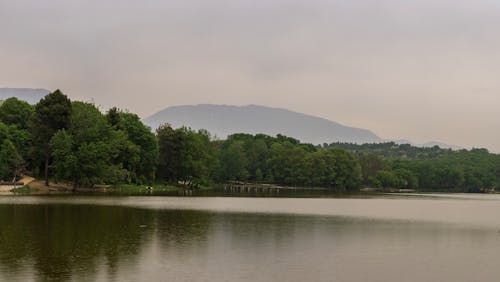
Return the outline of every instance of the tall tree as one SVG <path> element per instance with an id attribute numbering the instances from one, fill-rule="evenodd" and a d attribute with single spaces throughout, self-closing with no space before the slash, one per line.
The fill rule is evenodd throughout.
<path id="1" fill-rule="evenodd" d="M 159 179 L 169 182 L 177 182 L 177 173 L 179 169 L 178 161 L 181 157 L 182 142 L 184 142 L 182 138 L 179 134 L 176 134 L 176 130 L 172 128 L 172 126 L 168 124 L 164 124 L 159 127 L 156 131 L 156 133 L 159 145 L 159 160 L 157 172 L 157 175 Z"/>
<path id="2" fill-rule="evenodd" d="M 157 130 L 157 134 L 159 146 L 159 155 L 158 178 L 168 182 L 177 183 L 180 181 L 189 186 L 197 186 L 201 183 L 207 181 L 210 174 L 210 162 L 213 156 L 211 149 L 210 136 L 206 131 L 195 132 L 187 128 L 183 127 L 174 130 L 169 124 L 160 126 Z"/>
<path id="3" fill-rule="evenodd" d="M 225 149 L 221 152 L 220 159 L 220 178 L 224 180 L 229 180 L 246 181 L 249 175 L 248 168 L 248 160 L 245 153 L 243 141 L 239 141 L 230 142 Z"/>
<path id="4" fill-rule="evenodd" d="M 31 124 L 30 124 L 34 145 L 33 149 L 37 159 L 43 160 L 44 166 L 45 185 L 49 186 L 49 169 L 51 153 L 50 141 L 55 133 L 59 130 L 68 128 L 70 124 L 71 109 L 71 102 L 67 96 L 63 94 L 59 89 L 46 96 L 36 105 Z"/>
<path id="5" fill-rule="evenodd" d="M 136 182 L 152 184 L 155 180 L 159 151 L 157 138 L 151 130 L 141 122 L 140 118 L 135 114 L 121 111 L 116 108 L 113 108 L 108 111 L 106 117 L 110 125 L 116 130 L 123 132 L 128 140 L 131 144 L 124 147 L 125 149 L 122 160 L 124 167 L 133 173 Z"/>
<path id="6" fill-rule="evenodd" d="M 127 142 L 122 142 L 119 138 L 125 138 L 123 134 L 119 134 L 112 130 L 105 117 L 93 104 L 78 102 L 72 102 L 71 124 L 68 130 L 61 130 L 56 133 L 50 142 L 56 175 L 61 179 L 72 181 L 74 188 L 82 186 L 91 186 L 98 183 L 114 182 L 119 180 L 122 170 L 121 164 L 114 164 L 111 160 L 116 158 L 122 149 L 120 146 Z"/>

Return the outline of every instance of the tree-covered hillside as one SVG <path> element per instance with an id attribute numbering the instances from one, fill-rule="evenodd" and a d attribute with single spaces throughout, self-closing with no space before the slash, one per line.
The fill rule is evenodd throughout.
<path id="1" fill-rule="evenodd" d="M 175 128 L 169 124 L 163 124 L 153 131 L 142 123 L 137 115 L 114 108 L 104 113 L 93 104 L 71 100 L 58 90 L 44 97 L 34 106 L 14 98 L 7 99 L 0 106 L 0 180 L 11 181 L 23 174 L 29 174 L 45 180 L 48 185 L 53 181 L 72 183 L 74 187 L 91 187 L 98 184 L 146 184 L 165 183 L 193 188 L 232 181 L 250 182 L 309 187 L 323 187 L 336 191 L 356 191 L 363 187 L 386 189 L 406 188 L 424 191 L 447 191 L 474 192 L 489 191 L 500 186 L 500 156 L 481 149 L 454 151 L 437 147 L 425 148 L 389 143 L 359 145 L 346 143 L 336 143 L 314 146 L 280 134 L 274 137 L 263 134 L 234 134 L 223 140 L 215 140 L 206 129 L 195 131 L 185 127 Z"/>
<path id="2" fill-rule="evenodd" d="M 442 149 L 437 146 L 431 147 L 418 147 L 407 144 L 396 144 L 392 142 L 372 144 L 333 143 L 323 145 L 322 148 L 342 148 L 356 155 L 362 167 L 364 185 L 385 188 L 410 188 L 425 191 L 444 191 L 473 192 L 488 191 L 500 186 L 500 155 L 492 154 L 485 149 L 460 150 Z"/>

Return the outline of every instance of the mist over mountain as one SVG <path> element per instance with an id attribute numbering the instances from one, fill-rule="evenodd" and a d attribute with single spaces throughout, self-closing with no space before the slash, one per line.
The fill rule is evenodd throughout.
<path id="1" fill-rule="evenodd" d="M 261 133 L 273 136 L 281 134 L 295 138 L 306 143 L 318 144 L 336 142 L 371 143 L 384 141 L 369 130 L 346 126 L 329 120 L 284 109 L 253 105 L 239 106 L 201 104 L 169 107 L 148 117 L 143 120 L 145 124 L 155 130 L 160 124 L 168 123 L 175 127 L 186 126 L 196 130 L 205 129 L 219 138 L 225 138 L 229 135 L 236 133 L 247 133 L 254 134 Z"/>
<path id="2" fill-rule="evenodd" d="M 49 94 L 50 91 L 43 89 L 21 88 L 0 88 L 0 100 L 4 100 L 13 97 L 15 97 L 19 99 L 27 102 L 31 104 L 35 104 L 46 95 Z"/>

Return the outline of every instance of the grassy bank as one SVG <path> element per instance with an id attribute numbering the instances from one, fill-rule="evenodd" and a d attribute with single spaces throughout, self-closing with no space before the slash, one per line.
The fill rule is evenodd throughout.
<path id="1" fill-rule="evenodd" d="M 23 185 L 25 186 L 22 186 L 15 188 L 9 191 L 17 194 L 29 194 L 34 193 L 39 191 L 39 189 L 35 188 L 31 188 L 27 185 Z"/>

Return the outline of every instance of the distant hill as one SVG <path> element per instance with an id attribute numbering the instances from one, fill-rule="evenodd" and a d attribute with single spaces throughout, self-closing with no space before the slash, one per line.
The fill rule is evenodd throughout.
<path id="1" fill-rule="evenodd" d="M 436 141 L 432 141 L 422 144 L 418 145 L 418 144 L 415 146 L 428 147 L 432 147 L 437 146 L 441 148 L 446 149 L 459 150 L 464 149 L 463 147 L 451 144 L 447 144 L 442 142 Z"/>
<path id="2" fill-rule="evenodd" d="M 415 143 L 411 141 L 404 139 L 400 139 L 398 140 L 385 140 L 388 142 L 393 142 L 397 144 L 409 144 L 413 146 L 425 148 L 429 148 L 432 147 L 437 146 L 443 149 L 447 149 L 458 150 L 464 149 L 463 147 L 451 144 L 447 144 L 442 142 L 436 141 L 431 141 L 421 144 Z"/>
<path id="3" fill-rule="evenodd" d="M 15 97 L 19 99 L 27 102 L 31 104 L 35 104 L 46 95 L 49 94 L 50 91 L 43 89 L 20 88 L 0 88 L 0 100 L 4 100 L 13 97 Z"/>
<path id="4" fill-rule="evenodd" d="M 369 130 L 346 126 L 326 119 L 287 110 L 254 105 L 242 106 L 214 105 L 202 104 L 200 105 L 193 105 L 169 107 L 144 119 L 143 122 L 155 130 L 161 123 L 170 123 L 173 127 L 188 126 L 195 130 L 205 129 L 219 138 L 226 138 L 229 134 L 240 133 L 248 133 L 253 134 L 262 133 L 273 136 L 281 134 L 298 139 L 302 142 L 316 144 L 329 143 L 337 141 L 343 142 L 364 143 L 382 142 L 383 140 Z"/>

